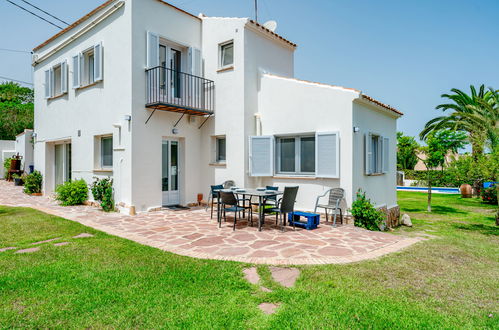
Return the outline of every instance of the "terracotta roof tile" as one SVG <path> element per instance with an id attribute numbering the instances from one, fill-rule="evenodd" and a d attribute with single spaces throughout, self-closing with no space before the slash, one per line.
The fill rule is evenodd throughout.
<path id="1" fill-rule="evenodd" d="M 362 98 L 363 98 L 371 102 L 388 110 L 390 110 L 402 116 L 404 114 L 392 106 L 383 103 L 367 95 L 363 94 L 362 93 Z"/>
<path id="2" fill-rule="evenodd" d="M 278 38 L 287 43 L 293 47 L 297 48 L 297 44 L 294 43 L 284 38 L 278 34 L 268 29 L 259 23 L 255 21 L 250 19 L 249 22 L 255 25 L 266 32 L 271 34 Z"/>

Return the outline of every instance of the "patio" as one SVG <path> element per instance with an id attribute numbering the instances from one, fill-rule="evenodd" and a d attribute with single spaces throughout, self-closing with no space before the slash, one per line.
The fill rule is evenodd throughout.
<path id="1" fill-rule="evenodd" d="M 29 196 L 21 192 L 23 187 L 16 187 L 11 183 L 0 180 L 0 205 L 29 207 L 78 222 L 101 231 L 180 255 L 206 259 L 228 260 L 259 264 L 293 265 L 308 264 L 333 264 L 355 262 L 379 257 L 389 253 L 398 251 L 421 240 L 379 232 L 371 232 L 349 225 L 345 225 L 334 228 L 328 225 L 321 224 L 318 229 L 310 231 L 298 228 L 294 232 L 290 227 L 284 233 L 271 225 L 275 222 L 271 216 L 267 219 L 263 231 L 259 232 L 257 227 L 248 227 L 245 221 L 239 222 L 236 231 L 232 231 L 232 222 L 222 223 L 222 228 L 218 228 L 216 218 L 211 219 L 209 213 L 202 208 L 178 211 L 164 210 L 129 216 L 117 213 L 105 213 L 94 207 L 88 206 L 61 207 L 53 199 L 45 196 Z"/>

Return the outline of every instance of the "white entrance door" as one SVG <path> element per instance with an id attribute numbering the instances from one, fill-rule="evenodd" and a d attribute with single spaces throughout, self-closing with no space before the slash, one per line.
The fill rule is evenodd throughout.
<path id="1" fill-rule="evenodd" d="M 71 180 L 71 146 L 70 142 L 65 144 L 57 144 L 54 146 L 55 152 L 54 167 L 55 187 L 67 181 Z"/>
<path id="2" fill-rule="evenodd" d="M 177 205 L 180 203 L 179 180 L 179 145 L 178 141 L 172 140 L 163 140 L 162 145 L 162 202 L 163 206 Z"/>

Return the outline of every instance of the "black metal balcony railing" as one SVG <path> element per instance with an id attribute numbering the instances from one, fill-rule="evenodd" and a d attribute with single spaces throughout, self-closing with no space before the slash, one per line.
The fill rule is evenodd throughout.
<path id="1" fill-rule="evenodd" d="M 146 107 L 151 108 L 155 108 L 163 110 L 189 113 L 196 115 L 209 115 L 214 113 L 215 95 L 215 86 L 213 81 L 200 77 L 167 68 L 162 66 L 157 67 L 146 70 L 147 88 L 147 100 Z"/>

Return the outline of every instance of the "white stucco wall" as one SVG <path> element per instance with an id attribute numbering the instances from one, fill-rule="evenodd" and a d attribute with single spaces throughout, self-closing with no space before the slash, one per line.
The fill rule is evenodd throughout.
<path id="1" fill-rule="evenodd" d="M 54 188 L 54 143 L 64 141 L 72 143 L 72 175 L 74 179 L 83 178 L 89 183 L 97 176 L 113 176 L 117 178 L 126 178 L 131 176 L 130 154 L 131 150 L 131 131 L 123 116 L 131 113 L 131 83 L 132 79 L 130 67 L 131 59 L 131 0 L 127 0 L 123 6 L 103 21 L 59 51 L 34 67 L 35 105 L 35 131 L 37 135 L 35 142 L 35 166 L 44 176 L 44 185 L 45 193 L 51 193 Z M 92 86 L 76 90 L 72 88 L 73 72 L 72 56 L 100 42 L 103 46 L 103 64 L 104 80 Z M 68 94 L 52 100 L 45 100 L 44 95 L 44 71 L 64 60 L 68 60 Z M 96 171 L 94 149 L 94 140 L 96 135 L 113 134 L 114 158 L 112 171 L 107 172 Z M 103 14 L 102 10 L 86 21 L 36 52 L 39 58 L 68 38 L 87 26 L 94 19 Z M 131 184 L 124 180 L 115 184 L 115 199 L 118 201 L 131 202 Z M 119 129 L 112 124 L 122 125 L 121 134 Z"/>
<path id="2" fill-rule="evenodd" d="M 366 192 L 366 196 L 376 205 L 385 205 L 390 207 L 397 205 L 396 186 L 396 120 L 397 116 L 392 112 L 388 110 L 383 110 L 364 102 L 354 102 L 353 109 L 353 125 L 359 127 L 360 131 L 354 134 L 353 145 L 353 193 L 360 189 Z M 376 133 L 389 138 L 389 169 L 387 173 L 382 175 L 370 176 L 365 175 L 365 146 L 364 138 L 369 132 Z"/>
<path id="3" fill-rule="evenodd" d="M 29 172 L 29 166 L 34 164 L 34 146 L 32 142 L 32 135 L 33 131 L 28 129 L 27 128 L 24 132 L 16 136 L 15 145 L 15 150 L 19 155 L 23 157 L 22 160 L 22 168 L 25 172 Z"/>

